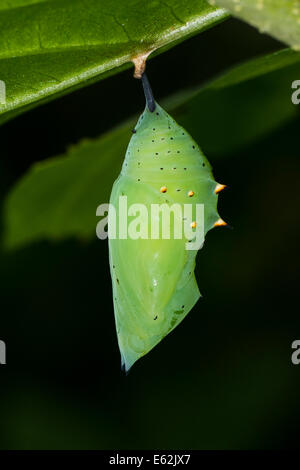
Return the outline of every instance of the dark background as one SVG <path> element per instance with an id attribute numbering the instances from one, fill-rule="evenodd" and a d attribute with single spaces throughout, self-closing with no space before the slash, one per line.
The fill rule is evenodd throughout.
<path id="1" fill-rule="evenodd" d="M 7 343 L 7 366 L 0 366 L 0 449 L 217 449 L 294 448 L 298 446 L 300 409 L 298 396 L 300 367 L 291 363 L 291 343 L 300 337 L 297 271 L 297 251 L 299 220 L 299 115 L 296 119 L 242 151 L 212 162 L 216 180 L 229 184 L 230 190 L 220 196 L 219 210 L 224 219 L 230 222 L 234 230 L 217 229 L 208 234 L 205 247 L 198 255 L 197 276 L 203 297 L 181 325 L 133 367 L 128 376 L 122 374 L 114 323 L 107 244 L 96 240 L 91 243 L 69 240 L 55 244 L 41 242 L 0 257 L 0 338 Z M 95 137 L 143 109 L 144 103 L 140 84 L 132 78 L 131 69 L 18 117 L 1 128 L 0 188 L 2 198 L 32 163 L 64 152 L 67 147 L 85 137 Z M 158 101 L 176 91 L 203 82 L 242 60 L 282 48 L 281 44 L 238 21 L 230 20 L 148 61 L 148 74 Z"/>

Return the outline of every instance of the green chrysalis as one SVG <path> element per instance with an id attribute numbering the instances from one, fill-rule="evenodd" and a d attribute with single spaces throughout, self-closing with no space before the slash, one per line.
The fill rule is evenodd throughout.
<path id="1" fill-rule="evenodd" d="M 110 266 L 112 281 L 116 327 L 123 368 L 127 371 L 141 357 L 146 354 L 180 323 L 196 303 L 200 296 L 194 273 L 195 261 L 197 249 L 190 250 L 186 249 L 187 240 L 183 237 L 179 239 L 164 239 L 160 230 L 158 238 L 109 238 Z M 139 119 L 128 146 L 121 172 L 113 187 L 110 202 L 120 215 L 120 197 L 127 196 L 127 205 L 141 204 L 149 210 L 148 215 L 141 213 L 138 221 L 148 223 L 152 205 L 166 203 L 169 207 L 175 203 L 182 208 L 186 205 L 204 204 L 204 235 L 216 225 L 225 225 L 218 215 L 217 208 L 218 193 L 224 186 L 215 182 L 209 163 L 192 137 L 180 126 L 154 101 L 147 78 L 144 73 L 142 77 L 146 99 L 146 107 Z M 195 221 L 190 226 L 197 230 Z M 111 224 L 109 216 L 109 229 Z"/>

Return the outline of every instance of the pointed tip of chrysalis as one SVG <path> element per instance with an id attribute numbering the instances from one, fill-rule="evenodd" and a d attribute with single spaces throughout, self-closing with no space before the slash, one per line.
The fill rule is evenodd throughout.
<path id="1" fill-rule="evenodd" d="M 121 370 L 123 374 L 124 372 L 125 376 L 129 376 L 128 375 L 131 369 L 132 365 L 133 364 L 129 365 L 126 361 L 125 359 L 122 355 L 121 360 Z"/>
<path id="2" fill-rule="evenodd" d="M 227 185 L 221 184 L 218 183 L 215 188 L 215 194 L 219 194 L 222 191 L 227 188 Z"/>
<path id="3" fill-rule="evenodd" d="M 127 377 L 130 371 L 130 367 L 129 369 L 126 369 L 125 365 L 122 369 L 122 371 L 126 377 Z"/>

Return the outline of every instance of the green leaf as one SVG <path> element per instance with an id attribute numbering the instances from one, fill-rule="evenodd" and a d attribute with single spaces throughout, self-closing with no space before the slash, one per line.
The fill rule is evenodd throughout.
<path id="1" fill-rule="evenodd" d="M 85 141 L 70 149 L 65 156 L 60 156 L 34 165 L 15 186 L 8 195 L 4 205 L 4 235 L 3 240 L 5 248 L 15 248 L 42 239 L 54 240 L 69 237 L 91 238 L 95 236 L 97 206 L 108 201 L 112 185 L 119 172 L 136 118 L 93 141 Z M 268 56 L 251 61 L 234 68 L 217 79 L 203 87 L 179 94 L 167 100 L 164 106 L 192 135 L 198 142 L 212 163 L 217 158 L 240 151 L 248 145 L 297 115 L 297 107 L 291 103 L 291 83 L 300 72 L 300 54 L 288 49 Z"/>
<path id="2" fill-rule="evenodd" d="M 262 33 L 268 33 L 278 39 L 290 45 L 296 50 L 300 50 L 300 0 L 209 0 L 210 4 L 214 5 L 218 5 L 227 9 L 235 16 L 248 22 L 259 29 Z"/>
<path id="3" fill-rule="evenodd" d="M 129 66 L 133 57 L 153 51 L 160 52 L 197 33 L 217 24 L 228 16 L 224 9 L 211 7 L 205 0 L 191 0 L 184 2 L 177 0 L 154 0 L 145 2 L 134 0 L 88 0 L 2 0 L 0 4 L 0 79 L 6 83 L 6 105 L 0 104 L 0 124 L 27 109 L 117 72 Z"/>
<path id="4" fill-rule="evenodd" d="M 248 145 L 260 138 L 297 114 L 297 106 L 293 105 L 291 101 L 292 90 L 291 86 L 296 77 L 300 75 L 300 53 L 287 49 L 252 60 L 231 69 L 231 70 L 199 90 L 190 98 L 186 95 L 181 95 L 182 103 L 177 102 L 177 106 L 171 108 L 171 112 L 178 121 L 193 135 L 209 158 L 217 158 L 240 151 Z"/>

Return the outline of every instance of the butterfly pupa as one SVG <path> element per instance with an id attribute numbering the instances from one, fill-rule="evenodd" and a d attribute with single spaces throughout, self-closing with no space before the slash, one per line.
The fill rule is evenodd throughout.
<path id="1" fill-rule="evenodd" d="M 127 372 L 137 360 L 146 354 L 180 323 L 196 303 L 200 296 L 194 272 L 197 249 L 186 250 L 186 237 L 165 239 L 160 230 L 158 238 L 152 238 L 149 227 L 147 239 L 142 236 L 133 238 L 127 235 L 109 239 L 109 251 L 116 329 L 123 367 Z M 127 149 L 121 172 L 113 186 L 110 200 L 110 204 L 114 206 L 117 219 L 124 208 L 120 201 L 126 196 L 127 208 L 135 204 L 141 204 L 148 210 L 139 216 L 139 222 L 151 223 L 149 216 L 153 204 L 172 206 L 175 202 L 183 209 L 185 204 L 204 204 L 204 235 L 221 220 L 217 210 L 219 186 L 214 179 L 210 165 L 197 144 L 187 132 L 165 111 L 155 102 L 147 77 L 143 74 L 142 79 L 146 100 L 146 106 L 136 125 Z M 193 230 L 198 230 L 197 223 L 193 220 L 190 225 Z M 109 229 L 112 222 L 109 214 Z"/>

